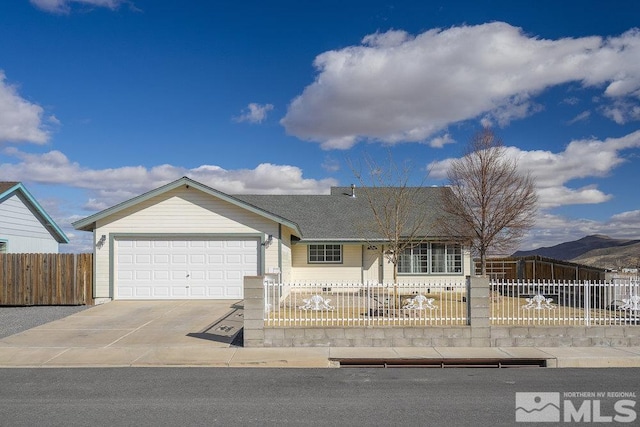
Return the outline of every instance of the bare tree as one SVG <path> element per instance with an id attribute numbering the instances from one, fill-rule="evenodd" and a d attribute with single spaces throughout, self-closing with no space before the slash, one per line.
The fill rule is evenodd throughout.
<path id="1" fill-rule="evenodd" d="M 364 156 L 364 164 L 365 174 L 361 172 L 362 166 L 358 169 L 350 162 L 351 169 L 362 187 L 359 193 L 364 195 L 371 210 L 371 220 L 361 224 L 362 234 L 368 239 L 370 244 L 379 244 L 383 241 L 386 248 L 383 252 L 384 257 L 393 265 L 393 282 L 397 284 L 398 266 L 401 254 L 408 248 L 425 241 L 427 237 L 431 218 L 422 186 L 427 174 L 421 181 L 419 186 L 410 186 L 410 180 L 414 173 L 414 166 L 408 162 L 398 165 L 389 151 L 387 163 L 382 164 L 376 161 L 369 156 Z"/>
<path id="2" fill-rule="evenodd" d="M 485 128 L 473 136 L 463 157 L 452 162 L 447 174 L 451 192 L 444 193 L 444 210 L 452 216 L 457 218 L 466 229 L 466 234 L 472 237 L 472 246 L 480 257 L 482 275 L 486 277 L 486 258 L 489 250 L 503 253 L 513 248 L 530 228 L 534 225 L 537 208 L 537 196 L 533 179 L 528 173 L 521 173 L 518 168 L 517 160 L 508 157 L 502 142 L 491 129 Z"/>

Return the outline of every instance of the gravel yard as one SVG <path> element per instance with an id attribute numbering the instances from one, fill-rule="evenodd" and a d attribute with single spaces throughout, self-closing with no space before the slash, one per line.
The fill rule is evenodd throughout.
<path id="1" fill-rule="evenodd" d="M 32 328 L 59 319 L 89 308 L 92 306 L 30 306 L 28 307 L 0 307 L 0 339 Z"/>

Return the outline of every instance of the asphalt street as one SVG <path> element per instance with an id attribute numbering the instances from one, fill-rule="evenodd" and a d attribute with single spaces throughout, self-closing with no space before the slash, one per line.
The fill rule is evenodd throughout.
<path id="1" fill-rule="evenodd" d="M 21 426 L 45 425 L 54 426 L 106 425 L 113 426 L 138 425 L 173 426 L 202 425 L 354 425 L 515 426 L 516 392 L 570 393 L 579 392 L 640 394 L 639 369 L 556 369 L 534 368 L 504 369 L 409 369 L 405 368 L 375 369 L 342 368 L 338 369 L 295 369 L 169 368 L 77 369 L 7 369 L 0 372 L 0 412 L 2 425 Z M 613 417 L 616 398 L 604 398 L 598 405 L 598 416 Z M 633 407 L 627 410 L 637 411 L 633 396 Z M 628 414 L 619 419 L 630 421 Z M 576 408 L 583 401 L 574 401 Z M 638 425 L 635 418 L 629 425 Z"/>

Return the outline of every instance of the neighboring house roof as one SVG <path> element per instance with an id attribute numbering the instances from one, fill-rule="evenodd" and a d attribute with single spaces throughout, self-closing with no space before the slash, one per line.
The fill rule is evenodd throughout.
<path id="1" fill-rule="evenodd" d="M 397 193 L 401 189 L 393 187 L 368 187 L 355 189 L 355 197 L 352 197 L 352 189 L 348 187 L 332 187 L 330 195 L 235 195 L 234 197 L 284 217 L 298 224 L 302 232 L 302 241 L 387 241 L 375 225 L 375 220 L 370 200 L 377 206 L 384 204 L 390 193 Z M 427 209 L 415 215 L 425 214 L 422 236 L 429 238 L 450 238 L 439 233 L 439 221 L 450 220 L 442 209 L 441 199 L 443 192 L 451 190 L 445 187 L 415 187 L 407 189 L 413 198 L 411 205 Z M 453 236 L 459 238 L 464 236 Z"/>
<path id="2" fill-rule="evenodd" d="M 32 212 L 41 222 L 58 243 L 69 243 L 68 237 L 64 233 L 46 212 L 29 192 L 21 182 L 0 182 L 0 204 L 4 201 L 15 194 L 20 194 L 25 202 Z"/>
<path id="3" fill-rule="evenodd" d="M 183 177 L 177 180 L 109 208 L 73 223 L 72 224 L 77 230 L 92 231 L 96 226 L 96 222 L 113 214 L 121 211 L 142 202 L 182 186 L 190 186 L 213 196 L 250 211 L 256 214 L 287 226 L 293 229 L 296 233 L 301 234 L 298 225 L 285 218 L 256 206 L 251 205 L 245 202 L 227 194 L 219 191 L 186 177 Z"/>

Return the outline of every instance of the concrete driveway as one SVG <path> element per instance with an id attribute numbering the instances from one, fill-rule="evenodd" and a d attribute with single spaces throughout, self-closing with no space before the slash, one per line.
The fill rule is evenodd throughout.
<path id="1" fill-rule="evenodd" d="M 231 350 L 229 344 L 188 336 L 190 334 L 202 332 L 215 321 L 232 311 L 236 301 L 222 300 L 206 300 L 202 301 L 116 301 L 94 307 L 72 315 L 5 338 L 0 339 L 0 366 L 24 366 L 26 357 L 32 366 L 112 366 L 189 364 L 194 365 L 202 364 L 211 365 L 212 360 L 225 360 L 224 351 Z"/>

